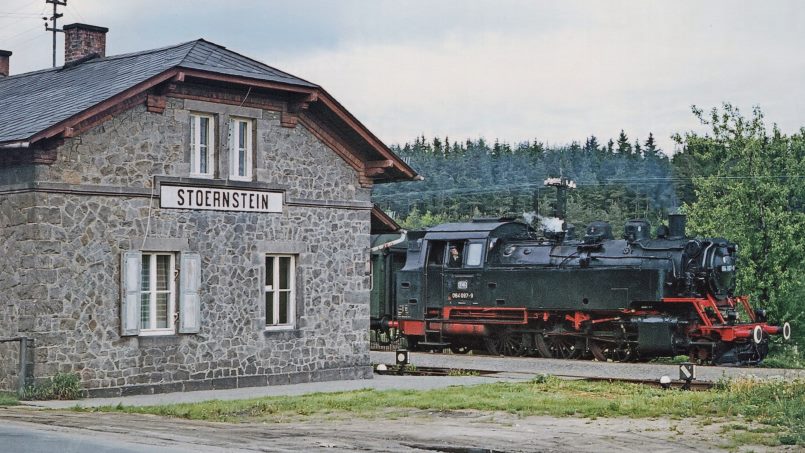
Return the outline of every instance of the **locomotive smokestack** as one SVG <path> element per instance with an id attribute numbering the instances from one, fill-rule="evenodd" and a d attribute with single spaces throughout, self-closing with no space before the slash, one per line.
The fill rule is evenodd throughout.
<path id="1" fill-rule="evenodd" d="M 686 215 L 682 214 L 668 214 L 669 230 L 669 238 L 686 238 Z"/>

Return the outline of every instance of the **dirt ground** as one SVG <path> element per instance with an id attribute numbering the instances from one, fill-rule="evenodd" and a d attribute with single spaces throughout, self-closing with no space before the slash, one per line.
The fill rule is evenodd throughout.
<path id="1" fill-rule="evenodd" d="M 579 452 L 638 451 L 642 452 L 719 451 L 729 448 L 729 440 L 722 432 L 726 423 L 703 424 L 695 420 L 654 420 L 557 418 L 543 416 L 521 417 L 511 414 L 468 411 L 439 412 L 409 411 L 404 414 L 389 414 L 381 420 L 318 416 L 279 422 L 238 424 L 202 422 L 143 415 L 57 411 L 14 407 L 0 409 L 0 424 L 21 425 L 54 434 L 90 437 L 96 441 L 105 437 L 141 446 L 145 452 L 172 449 L 193 451 L 198 453 L 229 451 L 332 451 L 443 452 L 455 453 L 494 452 Z M 743 446 L 740 451 L 801 451 L 794 447 Z"/>

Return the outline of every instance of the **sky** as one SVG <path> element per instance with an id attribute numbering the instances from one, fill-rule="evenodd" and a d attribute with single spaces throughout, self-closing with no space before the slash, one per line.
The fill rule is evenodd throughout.
<path id="1" fill-rule="evenodd" d="M 107 55 L 138 51 L 203 38 L 322 86 L 388 145 L 403 143 L 421 135 L 459 140 L 482 138 L 513 143 L 538 140 L 555 146 L 595 136 L 603 143 L 624 130 L 631 140 L 645 141 L 651 131 L 667 154 L 675 151 L 671 134 L 702 129 L 691 112 L 692 104 L 707 109 L 730 102 L 749 114 L 753 106 L 761 106 L 768 123 L 777 123 L 784 133 L 797 132 L 805 123 L 805 7 L 801 1 L 675 0 L 565 0 L 561 1 L 471 0 L 297 0 L 293 1 L 255 0 L 68 0 L 59 26 L 76 22 L 107 27 Z M 52 35 L 45 32 L 42 17 L 53 10 L 44 0 L 0 0 L 0 49 L 12 51 L 11 74 L 51 67 Z M 58 65 L 62 62 L 63 42 L 59 34 L 57 47 Z"/>

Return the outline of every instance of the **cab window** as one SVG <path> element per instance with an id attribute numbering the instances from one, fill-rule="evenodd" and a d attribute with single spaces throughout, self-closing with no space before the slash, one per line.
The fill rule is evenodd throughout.
<path id="1" fill-rule="evenodd" d="M 470 243 L 467 248 L 466 267 L 475 267 L 480 266 L 482 262 L 483 248 L 483 243 Z"/>
<path id="2" fill-rule="evenodd" d="M 428 266 L 441 266 L 444 262 L 445 246 L 445 242 L 429 242 L 429 248 L 427 262 Z"/>

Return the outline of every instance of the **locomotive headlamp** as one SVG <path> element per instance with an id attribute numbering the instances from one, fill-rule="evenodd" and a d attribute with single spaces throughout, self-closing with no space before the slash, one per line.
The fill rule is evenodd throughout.
<path id="1" fill-rule="evenodd" d="M 789 323 L 785 322 L 782 327 L 782 331 L 783 339 L 788 341 L 791 337 L 791 327 Z"/>

